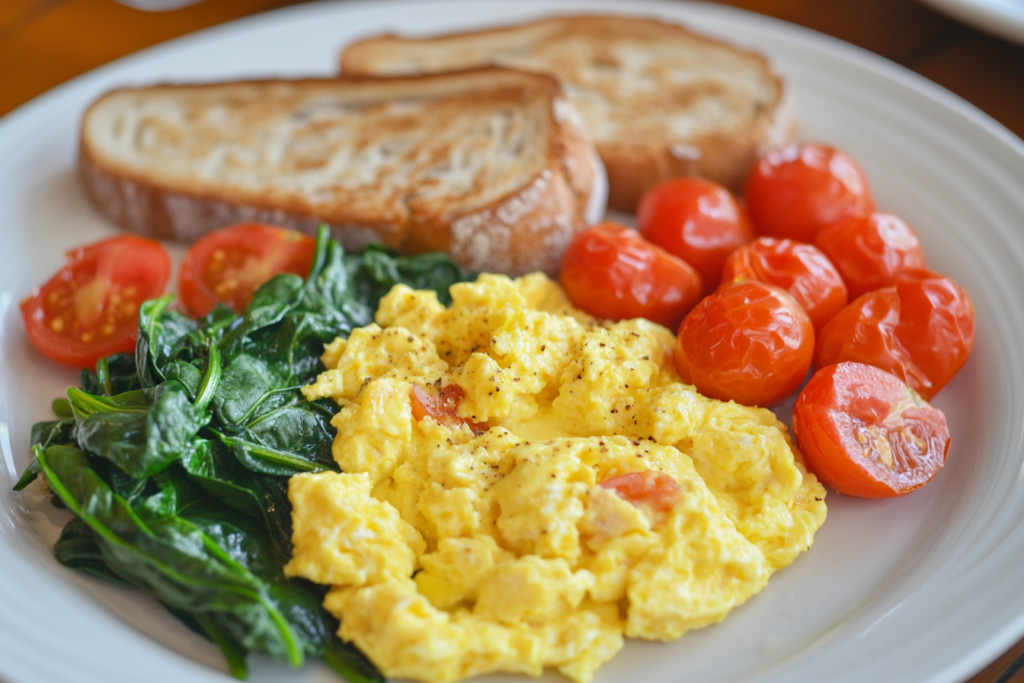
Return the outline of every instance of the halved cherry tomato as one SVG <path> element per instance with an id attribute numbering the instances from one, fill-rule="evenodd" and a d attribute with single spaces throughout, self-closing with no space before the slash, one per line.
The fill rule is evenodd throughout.
<path id="1" fill-rule="evenodd" d="M 601 488 L 613 490 L 618 496 L 636 506 L 644 506 L 656 512 L 668 512 L 683 496 L 682 490 L 678 483 L 669 475 L 659 471 L 648 470 L 614 476 L 600 483 Z"/>
<path id="2" fill-rule="evenodd" d="M 127 352 L 135 349 L 139 306 L 146 300 L 162 294 L 170 277 L 171 259 L 161 243 L 131 235 L 120 235 L 67 252 L 65 265 L 43 286 L 32 291 L 19 305 L 28 336 L 37 350 L 54 361 L 78 368 L 93 367 L 98 359 L 116 352 Z"/>
<path id="3" fill-rule="evenodd" d="M 612 222 L 585 229 L 576 235 L 565 252 L 561 268 L 561 282 L 569 298 L 575 306 L 592 315 L 613 320 L 642 317 L 675 330 L 684 316 L 699 300 L 702 288 L 700 275 L 687 263 L 642 238 L 636 231 Z"/>
<path id="4" fill-rule="evenodd" d="M 695 178 L 676 178 L 657 185 L 643 195 L 637 210 L 637 227 L 643 237 L 690 264 L 701 275 L 705 296 L 717 288 L 721 275 L 723 262 L 732 251 L 750 242 L 756 236 L 747 212 L 729 190 L 713 182 Z"/>
<path id="5" fill-rule="evenodd" d="M 944 465 L 950 441 L 946 420 L 942 412 L 931 406 L 897 377 L 883 370 L 865 364 L 844 362 L 820 369 L 812 376 L 794 404 L 792 423 L 795 436 L 808 467 L 819 479 L 841 493 L 868 498 L 890 497 L 905 494 L 918 488 L 932 479 Z"/>
<path id="6" fill-rule="evenodd" d="M 869 291 L 890 285 L 895 282 L 895 274 L 903 270 L 925 268 L 927 264 L 921 244 L 914 230 L 899 217 L 888 213 L 874 212 L 868 216 L 848 219 L 824 228 L 817 234 L 814 244 L 832 260 L 847 286 L 851 299 Z"/>
<path id="7" fill-rule="evenodd" d="M 894 285 L 863 294 L 837 314 L 820 330 L 815 351 L 815 366 L 819 368 L 844 361 L 858 362 L 879 367 L 897 376 L 928 401 L 952 379 L 966 361 L 974 344 L 975 312 L 971 299 L 963 288 L 947 277 L 927 277 L 928 271 L 910 271 Z"/>
<path id="8" fill-rule="evenodd" d="M 414 383 L 410 394 L 413 419 L 417 421 L 429 416 L 436 422 L 451 429 L 457 429 L 463 425 L 468 426 L 475 431 L 480 431 L 487 428 L 485 426 L 458 415 L 458 407 L 465 394 L 463 389 L 459 385 L 451 384 L 445 386 L 435 385 L 422 386 Z"/>
<path id="9" fill-rule="evenodd" d="M 762 237 L 736 250 L 726 259 L 722 272 L 722 284 L 743 280 L 756 280 L 775 285 L 787 291 L 807 312 L 816 331 L 848 303 L 847 289 L 839 273 L 828 257 L 812 245 L 792 240 Z"/>
<path id="10" fill-rule="evenodd" d="M 680 327 L 674 357 L 678 369 L 684 380 L 690 382 L 705 396 L 750 405 L 770 406 L 780 401 L 798 389 L 810 367 L 814 346 L 814 330 L 807 313 L 786 291 L 772 285 L 752 280 L 726 285 L 702 300 L 687 316 Z"/>
<path id="11" fill-rule="evenodd" d="M 771 151 L 760 158 L 744 187 L 744 198 L 756 231 L 763 236 L 786 238 L 812 243 L 818 231 L 830 224 L 852 217 L 866 217 L 874 208 L 866 175 L 854 159 L 841 150 L 814 143 L 801 143 Z"/>
<path id="12" fill-rule="evenodd" d="M 192 314 L 199 316 L 207 314 L 220 302 L 239 313 L 243 313 L 255 291 L 274 276 L 286 272 L 305 277 L 309 274 L 315 251 L 315 241 L 312 237 L 284 228 L 261 224 L 240 224 L 216 231 L 205 236 L 191 246 L 182 262 L 179 274 L 179 290 L 183 303 Z"/>

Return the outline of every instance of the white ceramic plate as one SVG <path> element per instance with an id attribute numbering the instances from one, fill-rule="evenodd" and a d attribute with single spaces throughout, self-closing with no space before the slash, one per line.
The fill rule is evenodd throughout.
<path id="1" fill-rule="evenodd" d="M 77 122 L 86 104 L 108 87 L 157 81 L 332 73 L 340 46 L 356 36 L 390 30 L 426 33 L 494 24 L 555 11 L 627 11 L 659 15 L 764 51 L 791 85 L 802 117 L 802 137 L 840 145 L 861 160 L 872 181 L 878 205 L 905 217 L 919 231 L 932 267 L 959 280 L 973 296 L 978 316 L 977 346 L 965 369 L 935 401 L 948 414 L 953 440 L 947 467 L 931 485 L 903 499 L 867 502 L 829 494 L 829 517 L 810 550 L 722 623 L 668 644 L 632 642 L 598 674 L 597 681 L 793 683 L 815 681 L 953 682 L 969 677 L 1024 634 L 1024 395 L 1024 302 L 1024 144 L 984 115 L 943 90 L 877 57 L 805 30 L 725 7 L 683 3 L 589 1 L 586 5 L 546 0 L 505 4 L 469 2 L 355 3 L 303 5 L 218 28 L 152 49 L 86 75 L 21 108 L 0 122 L 0 579 L 0 678 L 12 683 L 179 681 L 228 681 L 218 650 L 171 619 L 148 597 L 77 576 L 54 562 L 49 549 L 65 519 L 37 490 L 12 494 L 16 476 L 28 463 L 29 426 L 49 416 L 49 402 L 77 377 L 41 359 L 27 343 L 17 309 L 18 299 L 58 267 L 63 249 L 113 233 L 113 229 L 91 211 L 74 176 Z M 298 670 L 254 656 L 250 679 L 259 682 L 337 681 L 327 668 L 314 662 Z M 489 676 L 487 682 L 521 680 Z"/>
<path id="2" fill-rule="evenodd" d="M 1024 0 L 921 0 L 934 8 L 980 29 L 990 32 L 1003 38 L 1024 44 Z"/>

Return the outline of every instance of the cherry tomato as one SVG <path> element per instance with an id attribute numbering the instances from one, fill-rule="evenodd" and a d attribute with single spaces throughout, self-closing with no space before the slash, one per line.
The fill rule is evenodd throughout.
<path id="1" fill-rule="evenodd" d="M 592 315 L 613 320 L 642 317 L 674 329 L 700 298 L 702 287 L 700 275 L 687 263 L 645 240 L 635 231 L 620 225 L 604 223 L 579 232 L 568 247 L 562 261 L 561 282 L 569 298 L 575 306 Z"/>
<path id="2" fill-rule="evenodd" d="M 965 290 L 949 278 L 935 276 L 918 279 L 902 279 L 894 285 L 864 294 L 841 311 L 820 330 L 815 351 L 815 366 L 819 368 L 844 361 L 860 362 L 882 368 L 897 376 L 928 401 L 952 379 L 966 361 L 974 344 L 975 313 L 971 300 Z M 927 276 L 927 271 L 917 271 L 911 275 Z"/>
<path id="3" fill-rule="evenodd" d="M 219 301 L 239 313 L 243 313 L 254 293 L 259 287 L 276 275 L 286 272 L 306 277 L 309 273 L 315 251 L 315 240 L 311 237 L 288 229 L 262 224 L 240 224 L 216 231 L 205 236 L 191 246 L 182 262 L 179 274 L 179 291 L 184 304 L 191 313 L 198 316 L 208 314 Z"/>
<path id="4" fill-rule="evenodd" d="M 816 236 L 814 244 L 832 260 L 847 286 L 851 298 L 855 298 L 866 292 L 893 284 L 895 274 L 903 270 L 925 268 L 926 260 L 920 241 L 911 227 L 898 217 L 888 213 L 874 212 L 868 216 L 845 220 L 822 229 Z"/>
<path id="5" fill-rule="evenodd" d="M 669 475 L 658 471 L 647 470 L 614 476 L 600 483 L 601 488 L 613 490 L 618 496 L 634 505 L 647 507 L 656 512 L 668 512 L 682 497 L 682 490 L 678 483 Z"/>
<path id="6" fill-rule="evenodd" d="M 677 367 L 684 380 L 693 384 L 703 395 L 722 400 L 733 400 L 740 404 L 769 406 L 780 401 L 798 389 L 810 368 L 814 345 L 814 331 L 807 313 L 787 292 L 773 285 L 751 280 L 726 285 L 702 300 L 687 316 L 680 327 L 674 355 Z"/>
<path id="7" fill-rule="evenodd" d="M 690 264 L 701 276 L 704 286 L 703 294 L 708 294 L 718 287 L 723 262 L 733 250 L 750 242 L 756 236 L 746 211 L 726 188 L 709 181 L 695 178 L 678 178 L 656 185 L 642 197 L 637 210 L 637 227 L 641 234 L 648 240 Z"/>
<path id="8" fill-rule="evenodd" d="M 813 143 L 793 144 L 773 151 L 760 158 L 744 187 L 744 198 L 756 231 L 765 236 L 793 239 L 811 243 L 819 230 L 835 222 L 852 217 L 866 217 L 875 208 L 865 174 L 855 160 L 839 149 Z"/>
<path id="9" fill-rule="evenodd" d="M 422 386 L 415 383 L 410 393 L 413 420 L 419 421 L 428 416 L 438 423 L 451 429 L 457 429 L 465 424 L 475 431 L 483 430 L 484 426 L 458 415 L 458 407 L 465 394 L 463 389 L 458 385 L 450 384 L 443 387 L 435 385 Z"/>
<path id="10" fill-rule="evenodd" d="M 931 406 L 897 377 L 881 369 L 859 363 L 844 362 L 820 369 L 812 376 L 794 404 L 792 423 L 795 437 L 809 469 L 823 482 L 842 493 L 867 498 L 893 497 L 913 491 L 932 479 L 944 465 L 950 441 L 946 420 L 942 412 Z"/>
<path id="11" fill-rule="evenodd" d="M 839 273 L 828 257 L 812 245 L 791 240 L 762 237 L 735 251 L 726 259 L 722 273 L 722 283 L 729 283 L 741 280 L 756 280 L 775 285 L 787 291 L 807 312 L 815 329 L 819 328 L 848 303 L 847 289 Z"/>
<path id="12" fill-rule="evenodd" d="M 116 352 L 129 352 L 135 348 L 139 307 L 142 302 L 163 293 L 170 276 L 171 260 L 161 243 L 130 235 L 120 235 L 67 252 L 65 265 L 42 287 L 35 289 L 19 304 L 29 340 L 39 352 L 54 361 L 78 368 L 93 367 L 98 359 Z"/>

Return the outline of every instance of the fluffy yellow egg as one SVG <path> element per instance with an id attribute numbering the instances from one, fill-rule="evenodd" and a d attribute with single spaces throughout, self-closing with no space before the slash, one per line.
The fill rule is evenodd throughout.
<path id="1" fill-rule="evenodd" d="M 339 636 L 356 644 L 387 676 L 443 683 L 495 671 L 540 675 L 547 666 L 584 683 L 622 647 L 624 637 L 671 641 L 689 630 L 714 624 L 765 586 L 769 577 L 809 547 L 826 514 L 823 487 L 805 469 L 786 429 L 770 411 L 706 399 L 679 381 L 670 357 L 674 339 L 668 330 L 642 320 L 602 324 L 571 308 L 557 284 L 540 274 L 519 279 L 483 274 L 477 281 L 452 287 L 453 305 L 442 307 L 434 294 L 397 285 L 381 303 L 375 323 L 329 345 L 322 358 L 328 370 L 303 391 L 310 400 L 331 396 L 339 406 L 333 454 L 342 471 L 296 475 L 290 482 L 294 551 L 285 573 L 332 586 L 323 604 L 341 621 Z M 616 482 L 654 482 L 653 489 L 635 490 Z"/>

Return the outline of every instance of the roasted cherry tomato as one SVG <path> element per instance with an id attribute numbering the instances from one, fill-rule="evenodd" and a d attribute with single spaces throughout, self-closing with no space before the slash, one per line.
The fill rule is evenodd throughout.
<path id="1" fill-rule="evenodd" d="M 688 264 L 644 239 L 635 231 L 620 225 L 604 223 L 579 232 L 568 247 L 562 261 L 561 282 L 569 298 L 575 306 L 592 315 L 613 320 L 641 317 L 674 329 L 700 298 L 702 287 L 700 275 Z"/>
<path id="2" fill-rule="evenodd" d="M 708 397 L 750 405 L 770 406 L 780 401 L 798 389 L 810 368 L 814 346 L 814 331 L 809 317 L 800 305 L 784 290 L 766 283 L 751 280 L 725 285 L 701 301 L 687 316 L 680 327 L 674 357 L 681 376 Z"/>
<path id="3" fill-rule="evenodd" d="M 656 512 L 668 512 L 682 497 L 682 490 L 678 483 L 669 475 L 659 471 L 646 470 L 614 476 L 600 483 L 601 488 L 613 490 L 618 496 L 636 506 L 641 507 L 647 507 Z"/>
<path id="4" fill-rule="evenodd" d="M 744 198 L 756 231 L 761 235 L 792 239 L 812 243 L 818 231 L 830 224 L 852 217 L 864 217 L 870 214 L 874 206 L 865 174 L 855 160 L 839 149 L 813 143 L 793 144 L 773 151 L 760 158 L 744 186 Z"/>
<path id="5" fill-rule="evenodd" d="M 888 213 L 874 212 L 868 216 L 848 219 L 822 229 L 816 236 L 814 244 L 832 260 L 847 286 L 851 299 L 869 291 L 893 284 L 897 273 L 903 270 L 925 268 L 927 264 L 920 241 L 911 227 L 898 217 Z"/>
<path id="6" fill-rule="evenodd" d="M 915 278 L 920 275 L 923 279 L 902 279 L 894 285 L 863 294 L 837 314 L 820 330 L 815 351 L 815 366 L 819 368 L 844 361 L 860 362 L 882 368 L 897 376 L 928 401 L 952 379 L 966 361 L 974 344 L 975 314 L 970 297 L 957 283 L 946 277 L 926 277 L 928 271 L 911 271 Z"/>
<path id="7" fill-rule="evenodd" d="M 640 201 L 637 212 L 637 228 L 646 239 L 687 262 L 701 275 L 705 295 L 717 288 L 724 260 L 733 250 L 750 242 L 755 236 L 751 222 L 745 210 L 729 190 L 710 181 L 694 178 L 677 178 L 662 183 L 649 190 Z"/>
<path id="8" fill-rule="evenodd" d="M 883 370 L 865 364 L 844 362 L 820 369 L 812 376 L 794 404 L 792 422 L 794 434 L 809 469 L 823 482 L 842 493 L 867 498 L 893 497 L 913 491 L 932 479 L 944 465 L 950 439 L 945 417 L 942 412 L 931 406 L 897 377 Z"/>
<path id="9" fill-rule="evenodd" d="M 130 235 L 121 235 L 67 252 L 65 265 L 43 286 L 32 291 L 19 305 L 28 336 L 37 350 L 54 361 L 78 368 L 93 367 L 98 359 L 116 352 L 127 352 L 135 349 L 139 307 L 142 302 L 163 293 L 170 277 L 171 261 L 167 251 L 157 242 Z"/>
<path id="10" fill-rule="evenodd" d="M 458 415 L 459 404 L 465 395 L 464 391 L 459 385 L 451 384 L 442 387 L 438 385 L 423 386 L 414 384 L 410 395 L 413 419 L 419 421 L 428 416 L 439 424 L 455 429 L 465 425 L 476 431 L 483 430 L 484 426 Z"/>
<path id="11" fill-rule="evenodd" d="M 735 251 L 726 259 L 722 273 L 722 284 L 743 280 L 758 280 L 777 286 L 787 291 L 807 312 L 815 329 L 818 329 L 848 303 L 847 289 L 839 273 L 828 257 L 812 245 L 791 240 L 762 237 Z"/>
<path id="12" fill-rule="evenodd" d="M 305 277 L 309 274 L 315 251 L 315 240 L 311 237 L 288 229 L 262 224 L 238 224 L 211 233 L 192 244 L 182 262 L 179 274 L 179 291 L 184 304 L 192 314 L 199 316 L 208 314 L 219 301 L 239 313 L 243 313 L 255 291 L 274 276 L 286 272 Z"/>

